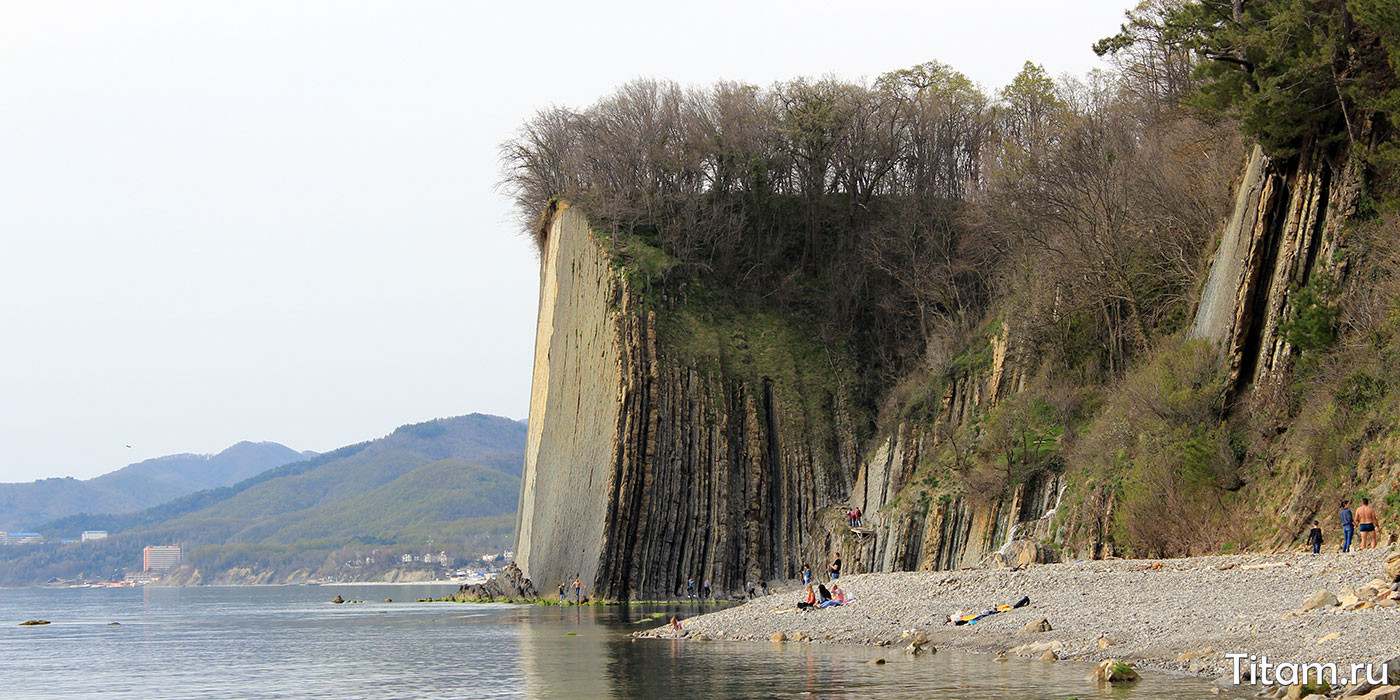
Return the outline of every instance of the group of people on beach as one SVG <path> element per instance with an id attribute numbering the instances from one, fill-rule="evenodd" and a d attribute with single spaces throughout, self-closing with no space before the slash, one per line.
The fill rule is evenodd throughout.
<path id="1" fill-rule="evenodd" d="M 839 552 L 833 555 L 832 561 L 828 566 L 828 573 L 832 586 L 830 590 L 823 584 L 819 583 L 814 587 L 812 583 L 812 570 L 809 565 L 804 563 L 801 572 L 804 594 L 804 599 L 798 602 L 797 609 L 802 610 L 829 607 L 846 604 L 852 600 L 840 587 L 836 582 L 840 578 L 841 564 L 841 556 Z"/>
<path id="2" fill-rule="evenodd" d="M 1359 535 L 1358 549 L 1368 549 L 1377 546 L 1379 521 L 1375 510 L 1369 503 L 1369 498 L 1362 497 L 1360 506 L 1353 512 L 1350 499 L 1342 499 L 1339 517 L 1343 538 L 1341 552 L 1346 553 L 1350 552 L 1354 536 Z M 1314 521 L 1313 526 L 1308 535 L 1307 542 L 1314 554 L 1320 553 L 1322 541 L 1322 531 L 1319 521 Z"/>
<path id="3" fill-rule="evenodd" d="M 843 509 L 844 515 L 847 520 L 849 527 L 859 527 L 861 524 L 862 510 L 858 507 L 852 508 L 848 507 Z"/>

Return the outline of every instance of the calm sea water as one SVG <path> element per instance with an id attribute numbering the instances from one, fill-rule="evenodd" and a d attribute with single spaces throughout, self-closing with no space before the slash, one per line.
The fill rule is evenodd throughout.
<path id="1" fill-rule="evenodd" d="M 1156 699 L 1213 697 L 1201 680 L 1151 674 L 1134 690 L 1098 689 L 1083 678 L 1086 665 L 1019 660 L 999 663 L 987 656 L 942 652 L 910 659 L 895 651 L 825 645 L 631 640 L 627 633 L 651 625 L 635 621 L 665 607 L 555 607 L 403 602 L 451 591 L 441 586 L 296 587 L 0 590 L 0 696 L 9 700 L 100 698 L 107 700 L 288 698 L 383 699 L 532 697 L 545 698 L 812 698 L 986 698 L 1062 700 L 1067 697 Z M 20 627 L 17 623 L 34 617 L 53 621 L 50 626 Z M 328 601 L 337 594 L 364 604 L 333 605 Z M 882 667 L 863 663 L 876 655 L 889 660 Z"/>

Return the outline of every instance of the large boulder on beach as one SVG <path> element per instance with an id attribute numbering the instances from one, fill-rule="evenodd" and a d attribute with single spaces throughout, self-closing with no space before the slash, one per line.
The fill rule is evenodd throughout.
<path id="1" fill-rule="evenodd" d="M 1323 589 L 1316 593 L 1303 604 L 1302 611 L 1307 612 L 1326 607 L 1332 607 L 1338 605 L 1339 601 L 1330 591 Z"/>
<path id="2" fill-rule="evenodd" d="M 1052 631 L 1052 627 L 1046 618 L 1040 618 L 1024 626 L 1020 631 L 1022 633 L 1040 633 Z"/>
<path id="3" fill-rule="evenodd" d="M 1115 659 L 1106 659 L 1097 665 L 1087 678 L 1100 683 L 1126 683 L 1139 681 L 1140 677 L 1134 669 L 1125 662 Z"/>
<path id="4" fill-rule="evenodd" d="M 1400 581 L 1400 552 L 1396 552 L 1388 556 L 1383 568 L 1386 580 L 1393 581 Z"/>

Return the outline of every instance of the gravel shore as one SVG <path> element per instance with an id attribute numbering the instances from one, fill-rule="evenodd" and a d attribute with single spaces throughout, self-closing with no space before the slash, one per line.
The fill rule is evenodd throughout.
<path id="1" fill-rule="evenodd" d="M 806 612 L 795 611 L 801 585 L 789 581 L 776 595 L 684 620 L 680 637 L 764 641 L 781 632 L 788 640 L 890 646 L 893 653 L 921 630 L 933 646 L 1038 657 L 1051 647 L 1059 658 L 1093 662 L 1115 657 L 1141 667 L 1184 672 L 1213 678 L 1232 673 L 1233 662 L 1225 654 L 1244 653 L 1292 663 L 1377 663 L 1400 655 L 1400 607 L 1378 606 L 1346 611 L 1346 596 L 1382 575 L 1389 547 L 1349 553 L 1294 553 L 1203 557 L 1183 559 L 1091 561 L 1007 569 L 859 574 L 839 579 L 854 604 Z M 1031 604 L 959 627 L 946 622 L 949 615 L 961 612 L 977 614 L 1000 604 L 1013 604 L 1025 595 Z M 1306 601 L 1324 588 L 1343 600 L 1343 604 L 1300 613 Z M 673 638 L 677 633 L 666 627 L 639 633 L 640 637 Z M 1032 633 L 1022 629 L 1044 617 L 1052 630 Z"/>

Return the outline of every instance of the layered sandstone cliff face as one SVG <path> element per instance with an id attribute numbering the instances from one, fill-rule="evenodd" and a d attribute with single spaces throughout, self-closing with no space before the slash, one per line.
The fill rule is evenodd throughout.
<path id="1" fill-rule="evenodd" d="M 517 532 L 517 562 L 541 591 L 581 577 L 586 594 L 608 599 L 650 599 L 683 596 L 687 578 L 694 577 L 698 589 L 707 581 L 717 594 L 740 591 L 748 581 L 794 577 L 804 562 L 819 563 L 830 539 L 818 525 L 819 514 L 847 493 L 857 454 L 834 395 L 825 398 L 820 426 L 802 409 L 802 374 L 791 367 L 798 359 L 770 355 L 759 377 L 738 378 L 725 371 L 723 363 L 701 363 L 678 352 L 673 341 L 662 340 L 666 328 L 628 285 L 627 269 L 609 255 L 578 212 L 565 210 L 552 215 L 542 259 L 541 295 L 527 449 Z"/>
<path id="2" fill-rule="evenodd" d="M 1036 474 L 1005 493 L 971 493 L 955 488 L 923 503 L 912 498 L 919 488 L 911 483 L 920 467 L 938 454 L 941 426 L 965 426 L 1004 398 L 1024 389 L 1027 369 L 1015 359 L 1013 333 L 1002 323 L 990 340 L 990 366 L 950 377 L 933 425 L 917 421 L 902 421 L 891 435 L 886 436 L 861 466 L 849 502 L 868 515 L 848 548 L 856 553 L 855 563 L 863 570 L 880 571 L 957 569 L 978 566 L 997 566 L 1054 561 L 1058 554 L 1040 543 L 1051 535 L 1052 516 L 1065 486 L 1060 473 Z"/>
<path id="3" fill-rule="evenodd" d="M 1286 159 L 1272 159 L 1255 146 L 1239 182 L 1235 206 L 1215 253 L 1190 335 L 1218 342 L 1228 364 L 1233 387 L 1238 391 L 1275 377 L 1285 369 L 1291 350 L 1279 330 L 1288 308 L 1290 295 L 1321 269 L 1340 276 L 1335 260 L 1343 224 L 1354 211 L 1362 179 L 1356 163 L 1341 167 L 1316 148 L 1305 148 L 1300 155 Z"/>
<path id="4" fill-rule="evenodd" d="M 933 415 L 901 422 L 862 456 L 841 392 L 824 385 L 820 375 L 834 370 L 785 352 L 752 353 L 739 372 L 729 356 L 760 340 L 767 323 L 709 329 L 725 342 L 697 343 L 698 327 L 676 323 L 682 312 L 647 300 L 634 288 L 626 256 L 591 232 L 583 216 L 564 207 L 550 215 L 542 260 L 541 294 L 527 453 L 518 525 L 517 562 L 541 591 L 580 577 L 588 595 L 611 599 L 671 598 L 684 595 L 687 577 L 721 595 L 742 590 L 748 580 L 793 578 L 805 562 L 817 569 L 837 550 L 854 571 L 927 570 L 1006 565 L 1105 555 L 1106 520 L 1084 541 L 1064 542 L 1054 523 L 1067 478 L 1056 471 L 1037 473 L 1006 492 L 985 494 L 954 486 L 931 492 L 911 483 L 921 466 L 937 457 L 941 426 L 968 426 L 999 402 L 1024 389 L 1033 368 L 1016 356 L 1014 335 L 1004 325 L 990 338 L 989 363 L 949 377 Z M 1360 175 L 1313 151 L 1282 161 L 1255 150 L 1242 175 L 1234 210 L 1213 258 L 1190 335 L 1218 341 L 1237 393 L 1286 370 L 1291 351 L 1280 330 L 1291 295 L 1321 269 L 1339 277 L 1346 271 L 1335 261 L 1343 224 L 1354 208 Z M 861 508 L 866 518 L 861 528 L 848 528 L 838 509 L 847 505 Z"/>

